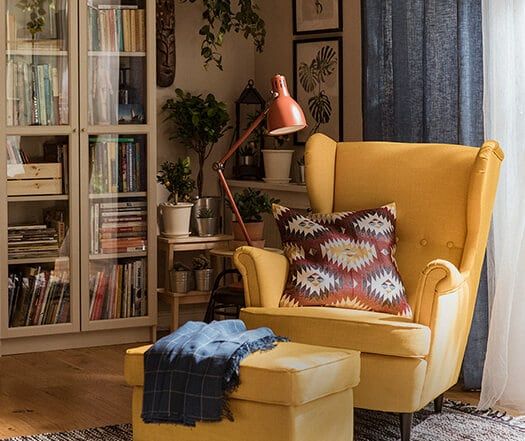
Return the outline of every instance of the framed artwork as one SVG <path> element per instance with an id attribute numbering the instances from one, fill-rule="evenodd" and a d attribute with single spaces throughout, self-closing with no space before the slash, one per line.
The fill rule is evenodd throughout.
<path id="1" fill-rule="evenodd" d="M 294 98 L 303 107 L 308 127 L 294 135 L 294 142 L 299 145 L 303 145 L 311 135 L 318 132 L 324 133 L 337 141 L 343 140 L 343 82 L 342 37 L 328 37 L 293 41 Z"/>
<path id="2" fill-rule="evenodd" d="M 343 0 L 293 0 L 293 31 L 294 35 L 312 34 L 318 33 L 337 32 L 343 31 L 343 18 L 342 14 Z"/>

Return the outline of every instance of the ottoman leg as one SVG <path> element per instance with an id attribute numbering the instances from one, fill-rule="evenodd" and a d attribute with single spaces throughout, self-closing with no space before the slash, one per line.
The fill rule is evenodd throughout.
<path id="1" fill-rule="evenodd" d="M 444 396 L 444 394 L 439 395 L 434 401 L 434 409 L 435 413 L 441 413 L 442 411 Z"/>
<path id="2" fill-rule="evenodd" d="M 400 423 L 401 437 L 401 441 L 410 441 L 412 423 L 413 417 L 413 413 L 400 413 Z"/>

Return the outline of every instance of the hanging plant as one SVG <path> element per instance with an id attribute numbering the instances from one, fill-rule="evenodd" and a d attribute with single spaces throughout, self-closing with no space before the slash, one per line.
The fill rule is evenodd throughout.
<path id="1" fill-rule="evenodd" d="M 258 14 L 258 7 L 254 0 L 237 0 L 238 6 L 236 13 L 233 11 L 231 6 L 232 0 L 179 0 L 184 3 L 188 2 L 193 3 L 198 1 L 202 1 L 204 9 L 202 16 L 206 24 L 200 28 L 199 33 L 204 38 L 201 47 L 201 54 L 205 61 L 203 66 L 207 67 L 212 62 L 221 70 L 223 70 L 222 62 L 223 58 L 220 49 L 223 44 L 225 35 L 233 30 L 237 33 L 241 33 L 246 39 L 251 38 L 253 41 L 257 52 L 262 52 L 264 47 L 266 33 L 265 22 Z"/>
<path id="2" fill-rule="evenodd" d="M 45 25 L 45 21 L 46 11 L 44 7 L 46 0 L 19 0 L 16 6 L 23 11 L 29 14 L 29 21 L 25 24 L 33 39 L 34 39 L 37 34 L 43 31 Z"/>

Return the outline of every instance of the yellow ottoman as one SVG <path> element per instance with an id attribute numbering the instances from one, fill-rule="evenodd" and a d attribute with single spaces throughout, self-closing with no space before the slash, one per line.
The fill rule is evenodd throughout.
<path id="1" fill-rule="evenodd" d="M 132 412 L 134 441 L 349 441 L 353 439 L 353 387 L 359 383 L 360 367 L 360 353 L 355 351 L 291 343 L 279 343 L 275 349 L 250 355 L 242 361 L 240 369 L 240 386 L 230 397 L 229 402 L 235 421 L 229 421 L 197 423 L 196 427 L 166 424 L 145 424 L 141 418 L 144 379 L 143 354 L 150 346 L 127 350 L 125 364 L 125 376 L 129 385 L 133 386 L 133 407 Z"/>

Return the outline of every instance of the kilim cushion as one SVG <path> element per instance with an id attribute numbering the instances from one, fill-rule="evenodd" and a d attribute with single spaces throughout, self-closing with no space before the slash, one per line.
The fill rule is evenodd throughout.
<path id="1" fill-rule="evenodd" d="M 396 238 L 395 232 L 396 214 L 396 204 L 392 203 L 379 208 L 350 212 L 343 212 L 327 214 L 305 214 L 277 204 L 273 204 L 273 213 L 280 231 L 284 251 L 290 262 L 290 270 L 288 283 L 281 299 L 280 307 L 317 306 L 326 306 L 383 312 L 402 316 L 411 317 L 412 313 L 394 257 Z"/>

